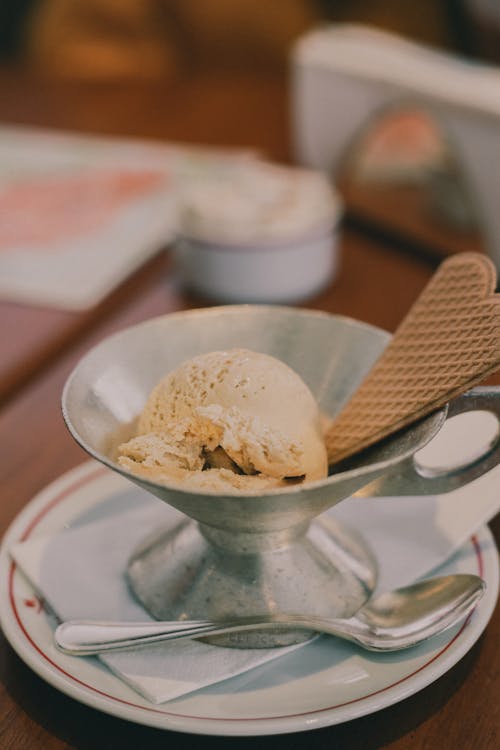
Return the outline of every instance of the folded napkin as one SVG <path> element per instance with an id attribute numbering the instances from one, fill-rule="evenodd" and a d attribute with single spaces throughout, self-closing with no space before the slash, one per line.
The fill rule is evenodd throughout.
<path id="1" fill-rule="evenodd" d="M 135 487 L 120 486 L 120 491 L 77 521 L 72 527 L 52 536 L 38 538 L 14 545 L 10 553 L 25 575 L 61 621 L 77 618 L 138 621 L 151 619 L 129 592 L 124 575 L 127 560 L 136 545 L 159 524 L 175 523 L 179 517 L 178 512 Z M 483 478 L 475 482 L 477 492 L 467 488 L 440 497 L 348 499 L 330 511 L 336 518 L 357 528 L 370 543 L 379 565 L 378 589 L 387 589 L 407 584 L 429 572 L 462 546 L 470 534 L 495 514 L 499 506 L 496 480 Z M 104 655 L 100 659 L 120 678 L 153 703 L 160 703 L 243 672 L 306 645 L 260 650 L 242 650 L 217 647 L 186 639 L 177 643 L 156 644 L 133 651 Z M 489 474 L 500 478 L 500 468 Z"/>

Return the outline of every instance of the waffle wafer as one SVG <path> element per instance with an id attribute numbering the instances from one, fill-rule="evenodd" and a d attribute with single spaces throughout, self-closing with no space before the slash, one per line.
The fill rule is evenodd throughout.
<path id="1" fill-rule="evenodd" d="M 461 253 L 443 262 L 397 329 L 391 341 L 357 390 L 330 425 L 325 439 L 330 463 L 334 464 L 384 438 L 430 413 L 483 380 L 500 367 L 500 294 L 495 294 L 496 274 L 494 265 L 486 256 L 476 253 Z"/>

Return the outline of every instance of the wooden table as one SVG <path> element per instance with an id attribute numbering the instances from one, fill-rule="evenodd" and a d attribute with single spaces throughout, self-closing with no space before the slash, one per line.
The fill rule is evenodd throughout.
<path id="1" fill-rule="evenodd" d="M 64 748 L 254 747 L 293 748 L 388 748 L 402 750 L 425 748 L 493 750 L 499 746 L 500 714 L 497 695 L 500 688 L 499 651 L 500 611 L 498 607 L 484 635 L 458 664 L 426 689 L 394 706 L 346 724 L 305 733 L 269 738 L 228 738 L 198 737 L 150 729 L 111 717 L 74 702 L 42 681 L 19 659 L 0 633 L 0 748 L 58 750 Z M 90 346 L 115 330 L 158 314 L 207 303 L 186 295 L 176 282 L 166 253 L 151 261 L 97 309 L 80 315 L 6 305 L 0 306 L 3 334 L 0 338 L 0 398 L 1 481 L 0 534 L 37 490 L 86 458 L 64 427 L 59 409 L 60 392 L 68 373 Z M 212 144 L 256 146 L 278 161 L 291 158 L 287 127 L 287 97 L 284 77 L 247 74 L 206 74 L 183 78 L 165 85 L 76 85 L 35 82 L 13 72 L 0 75 L 0 120 Z M 400 239 L 395 246 L 349 224 L 342 228 L 340 240 L 341 269 L 336 280 L 322 294 L 308 301 L 305 306 L 350 315 L 393 330 L 432 274 L 436 256 L 405 250 Z M 500 518 L 491 523 L 496 539 L 500 542 Z"/>

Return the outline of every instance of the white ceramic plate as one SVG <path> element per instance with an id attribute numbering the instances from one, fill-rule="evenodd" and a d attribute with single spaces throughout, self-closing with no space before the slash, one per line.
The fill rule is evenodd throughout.
<path id="1" fill-rule="evenodd" d="M 412 649 L 391 654 L 366 653 L 349 644 L 327 637 L 319 638 L 290 654 L 242 675 L 159 706 L 150 704 L 112 674 L 96 658 L 80 659 L 61 654 L 52 643 L 53 623 L 38 600 L 34 591 L 9 557 L 8 550 L 13 543 L 60 530 L 65 527 L 99 518 L 118 491 L 123 491 L 125 480 L 92 461 L 66 474 L 37 495 L 14 521 L 5 536 L 0 553 L 0 622 L 7 638 L 20 657 L 47 682 L 77 700 L 104 712 L 142 724 L 172 730 L 206 734 L 233 735 L 260 735 L 308 730 L 347 721 L 373 712 L 400 701 L 427 686 L 458 662 L 477 640 L 490 619 L 498 596 L 499 573 L 498 554 L 491 534 L 485 526 L 442 571 L 447 572 L 478 572 L 487 582 L 487 591 L 478 609 L 467 623 Z"/>

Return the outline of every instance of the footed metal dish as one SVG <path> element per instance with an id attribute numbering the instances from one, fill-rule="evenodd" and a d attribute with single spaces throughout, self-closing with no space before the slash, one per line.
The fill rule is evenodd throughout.
<path id="1" fill-rule="evenodd" d="M 90 455 L 184 513 L 176 529 L 160 530 L 136 549 L 126 572 L 132 590 L 152 616 L 160 620 L 215 619 L 307 611 L 320 617 L 348 618 L 367 601 L 376 584 L 376 564 L 365 541 L 352 529 L 345 529 L 321 513 L 354 493 L 370 495 L 414 495 L 445 492 L 466 484 L 500 462 L 498 440 L 480 459 L 458 470 L 425 475 L 417 470 L 413 457 L 439 430 L 447 416 L 472 409 L 490 410 L 500 417 L 500 391 L 495 388 L 476 389 L 415 424 L 358 455 L 327 479 L 270 490 L 264 494 L 234 492 L 194 492 L 176 485 L 157 484 L 129 473 L 115 461 L 113 448 L 140 413 L 154 385 L 183 361 L 203 352 L 240 347 L 271 354 L 291 366 L 310 387 L 323 413 L 332 417 L 354 391 L 390 339 L 389 334 L 368 324 L 325 313 L 284 307 L 256 306 L 219 307 L 169 314 L 124 330 L 102 341 L 83 358 L 68 379 L 62 397 L 63 416 L 72 435 Z M 266 647 L 296 643 L 312 636 L 310 632 L 286 627 L 281 631 L 247 632 L 231 636 L 217 636 L 217 644 L 241 647 Z"/>

